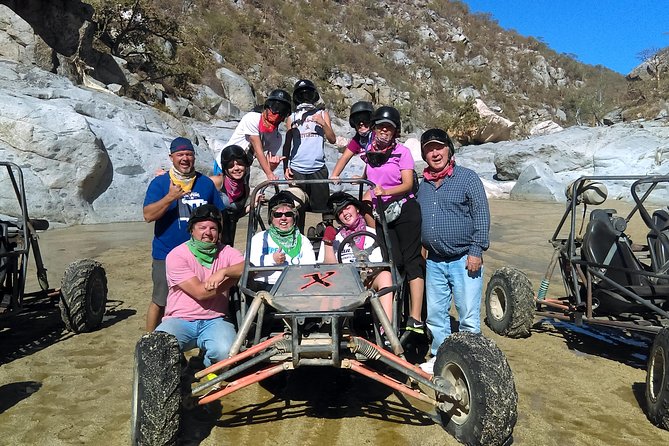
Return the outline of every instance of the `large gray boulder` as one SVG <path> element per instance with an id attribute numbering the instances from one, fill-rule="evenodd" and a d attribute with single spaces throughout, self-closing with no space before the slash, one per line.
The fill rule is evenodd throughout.
<path id="1" fill-rule="evenodd" d="M 53 50 L 46 44 L 42 38 L 35 34 L 30 25 L 5 5 L 0 5 L 0 57 L 26 64 L 34 64 L 44 69 L 49 70 L 52 66 L 52 54 Z"/>
<path id="2" fill-rule="evenodd" d="M 510 191 L 510 198 L 520 200 L 549 201 L 554 201 L 562 202 L 567 201 L 564 192 L 564 187 L 554 173 L 545 163 L 540 162 L 536 162 L 529 165 L 520 175 L 516 183 Z"/>
<path id="3" fill-rule="evenodd" d="M 543 162 L 564 186 L 578 177 L 598 175 L 669 175 L 669 126 L 655 121 L 631 124 L 618 124 L 607 127 L 572 127 L 557 133 L 535 137 L 527 140 L 482 145 L 478 148 L 494 151 L 495 178 L 502 181 L 509 180 L 519 180 L 522 172 L 537 161 Z M 609 196 L 629 201 L 629 182 L 620 181 L 617 187 L 609 188 Z M 525 193 L 518 189 L 517 194 Z"/>
<path id="4" fill-rule="evenodd" d="M 226 68 L 219 68 L 216 72 L 216 76 L 220 81 L 226 97 L 234 106 L 243 111 L 251 111 L 255 105 L 256 100 L 250 85 L 245 79 L 236 73 Z"/>
<path id="5" fill-rule="evenodd" d="M 39 69 L 6 61 L 0 61 L 0 100 L 3 104 L 0 114 L 0 159 L 14 162 L 22 167 L 26 183 L 26 194 L 32 216 L 44 218 L 56 223 L 71 224 L 142 220 L 141 208 L 145 191 L 156 170 L 169 167 L 168 149 L 170 141 L 177 136 L 185 136 L 202 145 L 198 151 L 198 168 L 210 172 L 212 157 L 205 138 L 199 130 L 186 125 L 167 114 L 137 102 L 125 100 L 110 93 L 88 90 L 75 86 L 67 79 Z M 0 188 L 0 206 L 4 209 L 3 200 L 13 199 L 8 188 Z"/>

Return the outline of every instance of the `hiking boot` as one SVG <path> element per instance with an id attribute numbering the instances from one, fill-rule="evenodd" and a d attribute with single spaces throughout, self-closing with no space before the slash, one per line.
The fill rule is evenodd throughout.
<path id="1" fill-rule="evenodd" d="M 423 322 L 415 320 L 413 317 L 409 317 L 406 324 L 405 330 L 413 332 L 417 334 L 424 335 L 425 333 L 425 326 Z"/>
<path id="2" fill-rule="evenodd" d="M 423 363 L 422 363 L 418 366 L 425 372 L 431 375 L 433 375 L 434 364 L 436 359 L 436 357 L 432 357 L 427 361 Z"/>

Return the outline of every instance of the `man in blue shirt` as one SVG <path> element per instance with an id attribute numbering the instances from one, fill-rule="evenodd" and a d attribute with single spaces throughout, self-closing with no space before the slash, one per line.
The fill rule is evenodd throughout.
<path id="1" fill-rule="evenodd" d="M 458 314 L 460 331 L 480 332 L 480 307 L 483 282 L 482 252 L 488 248 L 490 220 L 488 202 L 482 182 L 476 172 L 455 164 L 453 143 L 446 132 L 440 129 L 430 129 L 421 135 L 421 155 L 428 165 L 424 172 L 424 178 L 416 196 L 421 207 L 422 219 L 422 245 L 427 250 L 426 271 L 427 325 L 433 336 L 431 347 L 432 359 L 420 366 L 428 373 L 432 373 L 436 353 L 439 347 L 451 333 L 449 310 L 453 296 Z"/>
<path id="2" fill-rule="evenodd" d="M 165 258 L 173 248 L 189 240 L 188 221 L 194 208 L 209 203 L 223 210 L 224 205 L 214 184 L 207 176 L 195 171 L 195 150 L 190 140 L 179 136 L 170 145 L 170 157 L 172 164 L 169 172 L 156 176 L 149 185 L 144 202 L 143 215 L 146 222 L 155 222 L 154 237 L 152 244 L 152 272 L 153 286 L 152 301 L 147 312 L 146 329 L 150 332 L 158 326 L 164 314 L 168 290 L 165 267 Z"/>

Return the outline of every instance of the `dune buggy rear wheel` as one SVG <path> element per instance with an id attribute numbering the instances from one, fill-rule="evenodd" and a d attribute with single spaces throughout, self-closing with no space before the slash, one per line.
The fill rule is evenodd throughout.
<path id="1" fill-rule="evenodd" d="M 534 294 L 531 282 L 523 272 L 513 268 L 504 267 L 495 271 L 488 283 L 485 295 L 486 323 L 495 333 L 512 338 L 526 337 L 530 335 L 530 329 L 533 322 L 535 309 Z"/>
<path id="2" fill-rule="evenodd" d="M 173 335 L 162 332 L 153 332 L 144 335 L 137 343 L 135 353 L 132 401 L 131 428 L 131 445 L 136 446 L 144 445 L 151 446 L 168 446 L 177 444 L 180 422 L 180 413 L 182 397 L 181 386 L 181 355 L 177 340 Z"/>
<path id="3" fill-rule="evenodd" d="M 663 328 L 656 336 L 650 351 L 647 369 L 645 394 L 647 407 L 647 415 L 650 421 L 658 427 L 669 430 L 669 329 Z"/>
<path id="4" fill-rule="evenodd" d="M 461 397 L 461 401 L 455 403 L 453 407 L 446 412 L 438 410 L 444 429 L 461 442 L 470 445 L 501 445 L 510 440 L 517 418 L 517 394 L 512 373 L 504 355 L 494 342 L 478 334 L 467 332 L 458 332 L 449 336 L 439 348 L 434 365 L 434 376 L 447 380 L 453 386 Z M 436 394 L 437 400 L 444 400 L 443 395 Z"/>
<path id="5" fill-rule="evenodd" d="M 99 327 L 102 322 L 105 313 L 108 291 L 106 273 L 101 263 L 90 259 L 81 259 L 73 262 L 66 269 L 62 280 L 59 304 L 62 319 L 68 330 L 77 333 L 91 331 Z"/>

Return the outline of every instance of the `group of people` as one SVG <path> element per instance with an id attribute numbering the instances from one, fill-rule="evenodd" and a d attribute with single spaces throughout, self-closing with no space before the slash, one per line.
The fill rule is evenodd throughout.
<path id="1" fill-rule="evenodd" d="M 320 179 L 338 181 L 348 162 L 357 154 L 365 163 L 364 177 L 376 185 L 359 200 L 346 192 L 330 193 L 328 182 L 299 185 L 307 199 L 301 200 L 288 191 L 278 192 L 268 200 L 268 229 L 253 236 L 248 257 L 251 265 L 262 266 L 337 262 L 335 253 L 346 236 L 363 231 L 374 233 L 379 214 L 384 211 L 393 261 L 409 286 L 409 312 L 404 328 L 419 334 L 432 333 L 431 359 L 420 366 L 430 374 L 438 348 L 451 333 L 450 316 L 451 299 L 455 301 L 460 330 L 480 332 L 480 305 L 483 282 L 482 252 L 488 248 L 490 219 L 485 190 L 476 173 L 455 163 L 453 143 L 444 129 L 430 129 L 421 135 L 421 156 L 428 163 L 419 186 L 411 151 L 399 141 L 401 122 L 399 110 L 390 106 L 373 107 L 372 103 L 361 101 L 351 106 L 349 122 L 356 132 L 330 174 L 325 163 L 324 141 L 336 142 L 328 111 L 318 106 L 320 96 L 313 82 L 304 79 L 296 82 L 292 96 L 284 90 L 272 90 L 260 111 L 245 114 L 227 144 L 213 145 L 217 153 L 211 178 L 194 170 L 195 150 L 189 139 L 178 137 L 170 145 L 171 170 L 155 178 L 149 186 L 144 204 L 144 220 L 155 223 L 152 257 L 153 296 L 147 315 L 147 331 L 160 330 L 175 334 L 183 350 L 197 346 L 206 351 L 204 365 L 226 358 L 235 332 L 228 313 L 229 290 L 242 273 L 244 255 L 233 248 L 237 220 L 248 211 L 249 171 L 254 156 L 269 180 L 279 179 L 274 172 L 281 164 L 285 180 Z M 332 214 L 340 227 L 326 226 L 317 258 L 309 239 L 303 235 L 306 211 Z M 366 286 L 379 290 L 392 284 L 390 271 L 381 271 L 369 278 Z M 277 281 L 280 270 L 256 275 L 260 287 L 270 288 Z M 364 249 L 374 242 L 362 235 L 353 237 L 353 243 Z M 390 294 L 381 297 L 384 310 L 392 318 L 392 298 Z M 341 261 L 353 261 L 352 252 L 342 251 Z M 287 132 L 284 139 L 279 133 L 279 125 L 286 120 Z M 370 261 L 381 260 L 379 248 L 372 252 Z M 423 322 L 423 300 L 427 316 Z"/>

